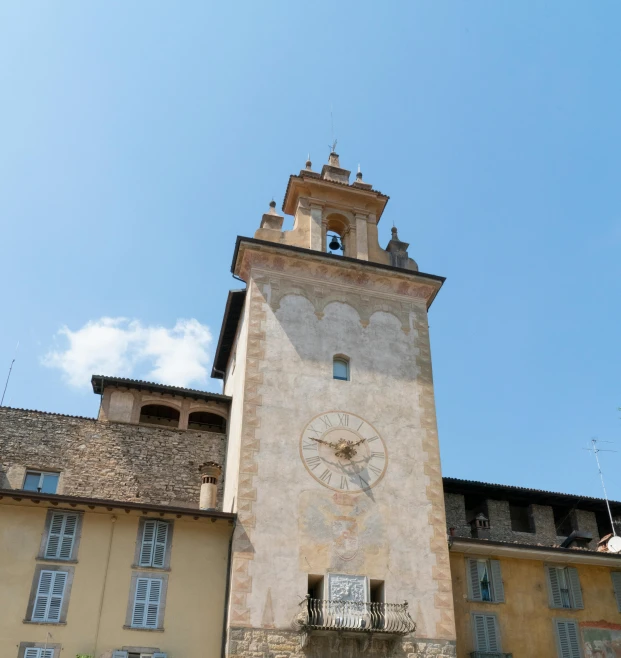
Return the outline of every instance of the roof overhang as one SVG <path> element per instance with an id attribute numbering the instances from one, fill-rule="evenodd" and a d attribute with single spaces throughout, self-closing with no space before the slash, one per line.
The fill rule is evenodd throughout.
<path id="1" fill-rule="evenodd" d="M 251 238 L 239 236 L 237 238 L 230 271 L 235 275 L 243 279 L 240 263 L 245 249 L 250 249 L 278 254 L 299 254 L 309 259 L 332 265 L 346 264 L 366 273 L 374 272 L 385 277 L 387 272 L 405 279 L 410 282 L 426 286 L 428 293 L 426 297 L 426 307 L 430 307 L 445 280 L 445 277 L 397 267 L 385 264 L 372 262 L 344 256 L 339 256 L 310 249 Z"/>
<path id="2" fill-rule="evenodd" d="M 490 499 L 505 500 L 519 504 L 537 504 L 547 506 L 551 505 L 574 507 L 595 512 L 606 512 L 605 500 L 600 498 L 525 488 L 515 486 L 473 481 L 448 477 L 443 477 L 443 484 L 444 492 L 465 495 L 476 495 Z M 615 501 L 610 501 L 611 510 L 615 516 L 621 515 L 621 502 Z"/>
<path id="3" fill-rule="evenodd" d="M 578 549 L 530 545 L 469 538 L 449 537 L 449 551 L 456 553 L 462 553 L 466 555 L 470 555 L 524 559 L 552 562 L 563 564 L 580 564 L 607 565 L 617 567 L 621 566 L 621 554 L 616 554 Z"/>
<path id="4" fill-rule="evenodd" d="M 77 509 L 84 508 L 93 510 L 97 508 L 102 508 L 108 511 L 122 511 L 126 513 L 139 512 L 143 514 L 157 513 L 161 516 L 173 515 L 179 518 L 184 517 L 189 517 L 196 520 L 200 519 L 223 520 L 235 524 L 236 514 L 223 512 L 215 510 L 203 510 L 192 508 L 144 503 L 131 502 L 54 494 L 49 494 L 11 489 L 0 489 L 0 500 L 7 499 L 14 502 L 41 505 L 45 507 L 69 507 Z"/>
<path id="5" fill-rule="evenodd" d="M 282 206 L 283 213 L 290 215 L 295 215 L 299 198 L 304 197 L 328 204 L 331 196 L 338 196 L 344 204 L 352 208 L 359 208 L 375 214 L 378 223 L 389 199 L 389 197 L 376 190 L 359 187 L 354 184 L 341 183 L 336 181 L 323 179 L 319 173 L 302 171 L 299 175 L 290 175 Z"/>
<path id="6" fill-rule="evenodd" d="M 157 383 L 131 379 L 127 378 L 111 377 L 99 375 L 93 375 L 91 381 L 94 394 L 102 395 L 106 388 L 124 388 L 165 394 L 198 400 L 203 400 L 209 402 L 230 403 L 232 397 L 221 394 L 174 386 L 165 385 Z"/>
<path id="7" fill-rule="evenodd" d="M 224 315 L 214 359 L 211 375 L 212 378 L 223 379 L 227 368 L 231 353 L 236 337 L 238 324 L 242 313 L 246 295 L 246 290 L 231 290 L 228 295 Z"/>

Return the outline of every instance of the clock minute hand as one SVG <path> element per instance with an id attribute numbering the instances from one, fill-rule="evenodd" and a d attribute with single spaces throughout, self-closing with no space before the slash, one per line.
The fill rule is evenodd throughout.
<path id="1" fill-rule="evenodd" d="M 314 441 L 328 446 L 333 447 L 333 444 L 330 443 L 321 439 L 316 438 L 312 437 L 307 437 Z"/>
<path id="2" fill-rule="evenodd" d="M 366 438 L 361 438 L 361 439 L 357 441 L 352 444 L 351 443 L 351 448 L 352 447 L 356 446 L 367 440 Z"/>

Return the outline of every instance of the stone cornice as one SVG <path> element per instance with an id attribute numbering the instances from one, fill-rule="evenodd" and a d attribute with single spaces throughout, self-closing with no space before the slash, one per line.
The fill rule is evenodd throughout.
<path id="1" fill-rule="evenodd" d="M 407 297 L 409 301 L 422 300 L 428 309 L 445 280 L 442 277 L 352 258 L 335 256 L 312 250 L 258 240 L 250 238 L 238 237 L 231 271 L 241 279 L 247 282 L 253 269 L 272 272 L 276 277 L 280 272 L 291 278 L 298 278 L 314 285 L 341 286 L 372 296 L 379 295 L 402 299 Z"/>

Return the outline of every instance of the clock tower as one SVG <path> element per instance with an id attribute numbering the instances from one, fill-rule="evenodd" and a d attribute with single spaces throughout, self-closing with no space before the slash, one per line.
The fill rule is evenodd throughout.
<path id="1" fill-rule="evenodd" d="M 385 250 L 378 243 L 378 224 L 389 199 L 357 175 L 353 184 L 334 151 L 319 174 L 308 161 L 305 169 L 289 178 L 282 210 L 294 218 L 292 230 L 283 230 L 283 218 L 272 203 L 253 238 L 238 237 L 231 271 L 246 283 L 246 290 L 230 292 L 213 373 L 224 379 L 224 392 L 232 398 L 223 510 L 239 514 L 233 541 L 227 619 L 227 652 L 229 656 L 276 656 L 283 658 L 310 656 L 455 656 L 455 629 L 431 363 L 427 314 L 444 278 L 420 272 L 394 228 Z"/>

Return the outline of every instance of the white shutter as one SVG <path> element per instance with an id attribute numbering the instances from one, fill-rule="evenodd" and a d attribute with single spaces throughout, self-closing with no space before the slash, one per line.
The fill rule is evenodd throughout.
<path id="1" fill-rule="evenodd" d="M 611 572 L 612 579 L 614 592 L 617 604 L 619 611 L 621 611 L 621 572 L 617 571 L 618 572 Z"/>
<path id="2" fill-rule="evenodd" d="M 54 649 L 49 648 L 47 649 L 43 648 L 41 649 L 40 650 L 40 658 L 54 658 Z"/>
<path id="3" fill-rule="evenodd" d="M 118 651 L 113 651 L 112 658 L 128 658 L 128 652 L 123 650 L 116 650 Z"/>
<path id="4" fill-rule="evenodd" d="M 579 577 L 577 569 L 573 567 L 567 567 L 566 570 L 568 583 L 571 591 L 572 607 L 578 609 L 583 609 L 584 607 Z"/>
<path id="5" fill-rule="evenodd" d="M 470 599 L 474 601 L 482 601 L 482 596 L 481 589 L 478 570 L 478 560 L 474 559 L 467 559 L 467 567 Z"/>
<path id="6" fill-rule="evenodd" d="M 52 622 L 60 622 L 61 610 L 63 601 L 65 586 L 67 578 L 67 572 L 59 571 L 54 572 L 55 576 L 53 580 L 49 602 L 47 617 L 47 621 Z"/>
<path id="7" fill-rule="evenodd" d="M 138 627 L 157 628 L 158 624 L 158 617 L 162 583 L 162 579 L 137 578 L 136 583 L 136 591 L 132 616 L 132 626 Z"/>
<path id="8" fill-rule="evenodd" d="M 163 568 L 165 564 L 166 547 L 169 528 L 169 524 L 166 522 L 157 522 L 155 536 L 155 540 L 153 554 L 152 566 Z"/>
<path id="9" fill-rule="evenodd" d="M 48 538 L 45 553 L 46 558 L 66 560 L 71 559 L 78 523 L 78 514 L 55 512 L 52 516 Z"/>
<path id="10" fill-rule="evenodd" d="M 138 627 L 144 626 L 144 621 L 149 584 L 149 579 L 145 578 L 137 578 L 136 583 L 136 590 L 131 625 Z"/>
<path id="11" fill-rule="evenodd" d="M 29 647 L 30 648 L 26 648 L 24 654 L 24 658 L 41 658 L 41 651 L 39 648 L 35 648 Z"/>
<path id="12" fill-rule="evenodd" d="M 546 567 L 546 571 L 548 576 L 549 591 L 550 597 L 550 607 L 555 608 L 563 608 L 563 605 L 559 580 L 557 569 L 556 567 Z"/>
<path id="13" fill-rule="evenodd" d="M 31 621 L 52 622 L 59 622 L 67 577 L 67 572 L 59 571 L 41 570 Z"/>
<path id="14" fill-rule="evenodd" d="M 555 620 L 558 641 L 559 653 L 559 658 L 581 658 L 580 647 L 577 622 L 571 621 L 567 621 Z"/>
<path id="15" fill-rule="evenodd" d="M 493 602 L 505 602 L 504 587 L 502 577 L 501 566 L 499 560 L 489 560 L 491 574 L 492 598 Z"/>
<path id="16" fill-rule="evenodd" d="M 150 579 L 149 595 L 148 598 L 146 616 L 145 626 L 149 628 L 157 628 L 158 624 L 158 616 L 161 592 L 162 582 L 160 579 Z"/>
<path id="17" fill-rule="evenodd" d="M 157 525 L 157 521 L 153 520 L 149 520 L 144 523 L 142 541 L 140 552 L 140 557 L 139 562 L 140 566 L 151 566 L 153 558 L 153 552 Z"/>

